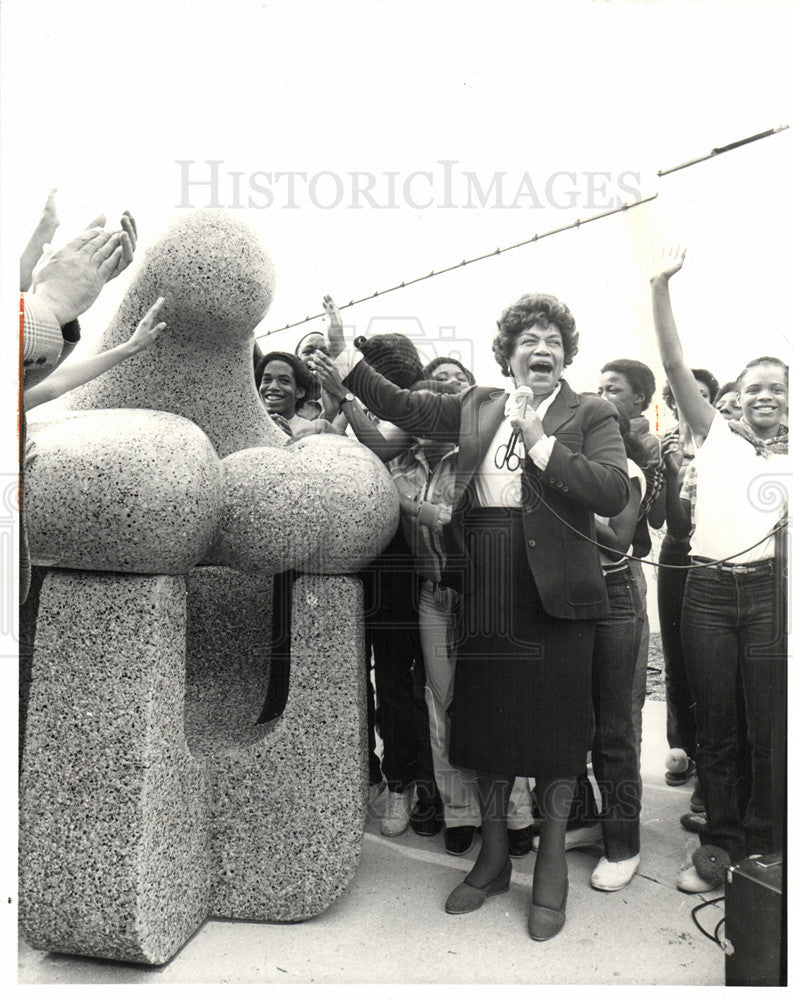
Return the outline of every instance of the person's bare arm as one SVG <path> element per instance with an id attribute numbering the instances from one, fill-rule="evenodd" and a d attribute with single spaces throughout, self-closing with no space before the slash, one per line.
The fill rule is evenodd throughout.
<path id="1" fill-rule="evenodd" d="M 330 358 L 335 359 L 346 347 L 344 331 L 340 312 L 332 296 L 326 294 L 323 298 L 323 305 L 328 319 L 327 340 Z"/>
<path id="2" fill-rule="evenodd" d="M 654 529 L 658 529 L 662 528 L 665 522 L 666 514 L 666 495 L 667 485 L 664 481 L 656 499 L 649 511 L 647 515 L 647 520 L 650 527 Z"/>
<path id="3" fill-rule="evenodd" d="M 595 524 L 597 542 L 605 546 L 606 554 L 616 559 L 618 553 L 626 553 L 632 542 L 638 519 L 641 500 L 641 491 L 639 481 L 633 477 L 630 482 L 630 491 L 628 503 L 620 513 L 610 518 L 608 524 L 604 524 L 596 519 Z"/>
<path id="4" fill-rule="evenodd" d="M 690 427 L 696 444 L 701 445 L 709 432 L 716 410 L 701 395 L 694 376 L 685 361 L 672 310 L 669 289 L 669 279 L 682 268 L 686 251 L 679 248 L 669 248 L 663 252 L 658 270 L 650 279 L 654 322 L 657 341 L 662 362 L 680 414 L 684 417 Z"/>
<path id="5" fill-rule="evenodd" d="M 131 338 L 126 342 L 92 357 L 85 359 L 66 362 L 40 383 L 25 391 L 23 397 L 25 410 L 29 410 L 59 397 L 65 393 L 97 377 L 127 358 L 148 349 L 166 325 L 165 322 L 157 322 L 157 315 L 164 302 L 164 298 L 159 298 L 142 319 Z"/>
<path id="6" fill-rule="evenodd" d="M 356 398 L 345 399 L 350 393 L 341 380 L 335 365 L 330 360 L 314 355 L 307 360 L 308 367 L 321 381 L 325 392 L 339 402 L 341 415 L 345 418 L 359 441 L 367 447 L 385 463 L 396 457 L 414 442 L 411 435 L 397 428 L 384 434 L 369 418 Z"/>

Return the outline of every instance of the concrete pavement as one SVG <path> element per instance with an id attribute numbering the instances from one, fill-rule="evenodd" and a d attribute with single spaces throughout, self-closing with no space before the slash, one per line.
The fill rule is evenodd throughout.
<path id="1" fill-rule="evenodd" d="M 39 952 L 19 942 L 19 984 L 381 984 L 606 984 L 723 985 L 724 953 L 696 929 L 690 915 L 693 906 L 722 892 L 690 897 L 675 890 L 675 880 L 698 841 L 679 826 L 679 816 L 687 810 L 692 784 L 673 789 L 664 784 L 665 702 L 647 701 L 644 712 L 642 864 L 629 887 L 614 893 L 599 893 L 589 887 L 589 876 L 600 855 L 596 847 L 567 852 L 570 880 L 566 927 L 556 938 L 544 943 L 531 942 L 526 929 L 534 855 L 515 861 L 511 891 L 491 899 L 476 913 L 452 917 L 444 912 L 445 897 L 470 868 L 474 856 L 453 859 L 444 852 L 443 837 L 421 838 L 409 831 L 393 840 L 379 836 L 379 818 L 383 797 L 372 804 L 364 838 L 360 870 L 352 886 L 324 914 L 302 924 L 259 924 L 210 920 L 165 967 L 153 968 Z M 711 933 L 723 913 L 722 902 L 700 912 L 700 920 Z"/>

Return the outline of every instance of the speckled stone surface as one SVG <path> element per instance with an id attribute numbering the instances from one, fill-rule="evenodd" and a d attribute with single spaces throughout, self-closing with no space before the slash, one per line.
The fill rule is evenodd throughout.
<path id="1" fill-rule="evenodd" d="M 255 724 L 265 700 L 269 675 L 273 582 L 271 576 L 253 576 L 222 566 L 199 566 L 187 576 L 187 612 L 185 730 L 188 746 L 194 754 L 203 754 L 220 746 L 239 748 L 261 739 L 261 730 Z"/>
<path id="2" fill-rule="evenodd" d="M 211 911 L 214 916 L 258 920 L 291 921 L 306 919 L 325 910 L 353 879 L 358 865 L 365 815 L 366 789 L 366 713 L 363 648 L 362 585 L 356 578 L 305 576 L 296 581 L 293 594 L 290 698 L 280 719 L 268 725 L 259 742 L 245 749 L 220 746 L 209 757 L 211 790 L 213 879 Z"/>
<path id="3" fill-rule="evenodd" d="M 183 217 L 147 254 L 97 351 L 125 341 L 159 294 L 168 298 L 162 316 L 170 325 L 151 350 L 126 361 L 70 396 L 71 415 L 29 427 L 40 452 L 26 478 L 33 562 L 116 573 L 54 570 L 43 583 L 37 625 L 21 793 L 20 920 L 33 947 L 157 964 L 168 960 L 207 916 L 294 922 L 319 914 L 345 889 L 357 870 L 364 819 L 366 734 L 361 583 L 347 575 L 368 564 L 388 543 L 398 521 L 398 495 L 385 467 L 363 447 L 343 436 L 317 435 L 291 445 L 266 414 L 253 384 L 252 338 L 272 299 L 273 266 L 253 231 L 234 217 L 206 210 Z M 308 575 L 294 584 L 291 679 L 287 705 L 279 720 L 257 725 L 268 686 L 273 572 L 298 563 Z"/>
<path id="4" fill-rule="evenodd" d="M 315 483 L 313 492 L 320 496 L 329 519 L 318 549 L 309 557 L 298 564 L 298 568 L 307 573 L 329 574 L 354 572 L 368 565 L 386 546 L 393 536 L 399 520 L 399 502 L 397 490 L 386 468 L 368 449 L 346 437 L 327 434 L 305 437 L 289 447 L 289 452 L 299 457 L 304 475 L 310 476 Z"/>
<path id="5" fill-rule="evenodd" d="M 25 479 L 26 514 L 32 563 L 62 567 L 150 574 L 181 574 L 197 563 L 208 551 L 219 520 L 222 501 L 222 466 L 207 436 L 194 423 L 173 414 L 143 410 L 111 410 L 76 414 L 30 427 L 28 436 L 36 451 L 28 464 Z"/>
<path id="6" fill-rule="evenodd" d="M 322 492 L 316 489 L 316 480 L 305 467 L 299 455 L 292 453 L 292 449 L 259 448 L 242 451 L 226 457 L 222 463 L 224 475 L 224 501 L 216 538 L 209 559 L 210 563 L 230 566 L 246 572 L 270 574 L 294 567 L 317 552 L 321 540 L 330 528 L 330 516 L 325 507 Z"/>
<path id="7" fill-rule="evenodd" d="M 205 209 L 183 215 L 159 240 L 149 247 L 114 318 L 97 345 L 96 353 L 125 342 L 159 295 L 167 299 L 158 317 L 169 325 L 149 350 L 128 359 L 63 399 L 74 409 L 137 407 L 174 412 L 190 419 L 206 432 L 220 456 L 261 445 L 282 446 L 287 438 L 270 420 L 255 388 L 252 359 L 254 329 L 269 309 L 275 286 L 274 267 L 255 230 L 233 214 Z"/>
<path id="8" fill-rule="evenodd" d="M 185 583 L 183 578 L 52 571 L 43 584 L 21 780 L 19 922 L 27 940 L 36 948 L 155 964 L 169 959 L 203 921 L 208 911 L 209 844 L 205 770 L 187 751 L 183 729 L 185 633 Z"/>
<path id="9" fill-rule="evenodd" d="M 362 585 L 357 578 L 305 576 L 294 583 L 290 692 L 282 717 L 264 726 L 256 724 L 267 688 L 272 579 L 220 567 L 198 567 L 186 578 L 51 571 L 43 584 L 21 785 L 20 834 L 20 927 L 30 944 L 42 949 L 154 964 L 169 960 L 208 916 L 277 921 L 303 920 L 322 912 L 350 884 L 358 865 L 366 799 L 366 707 L 364 683 Z"/>
<path id="10" fill-rule="evenodd" d="M 224 458 L 224 503 L 217 535 L 207 562 L 232 566 L 246 572 L 271 573 L 293 568 L 320 574 L 351 573 L 367 565 L 385 547 L 395 531 L 399 514 L 398 493 L 385 467 L 368 449 L 344 436 L 323 434 L 304 438 L 284 449 L 250 449 Z"/>

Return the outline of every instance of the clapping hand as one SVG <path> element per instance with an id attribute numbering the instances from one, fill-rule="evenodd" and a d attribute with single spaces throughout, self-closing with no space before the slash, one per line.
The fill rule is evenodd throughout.
<path id="1" fill-rule="evenodd" d="M 682 463 L 683 455 L 681 446 L 680 433 L 677 427 L 663 434 L 661 441 L 661 452 L 665 469 L 668 475 L 675 478 L 679 474 Z"/>
<path id="2" fill-rule="evenodd" d="M 61 326 L 77 318 L 93 304 L 106 282 L 118 276 L 132 261 L 137 240 L 137 232 L 134 218 L 126 211 L 121 217 L 121 230 L 111 231 L 104 230 L 105 216 L 101 215 L 94 219 L 87 229 L 60 249 L 43 259 L 34 270 L 32 292 L 49 306 Z"/>
<path id="3" fill-rule="evenodd" d="M 324 390 L 331 396 L 338 400 L 343 400 L 348 391 L 342 382 L 336 367 L 330 359 L 319 353 L 315 352 L 306 359 L 306 363 L 310 370 L 320 381 Z"/>

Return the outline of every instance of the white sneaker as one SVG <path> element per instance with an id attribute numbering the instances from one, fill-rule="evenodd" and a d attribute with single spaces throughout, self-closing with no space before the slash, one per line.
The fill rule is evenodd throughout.
<path id="1" fill-rule="evenodd" d="M 617 891 L 628 885 L 639 867 L 640 857 L 637 853 L 634 857 L 618 862 L 608 861 L 606 857 L 601 858 L 592 873 L 590 881 L 593 888 L 603 891 Z"/>
<path id="2" fill-rule="evenodd" d="M 601 823 L 597 823 L 566 830 L 564 851 L 594 846 L 603 847 Z M 539 849 L 540 837 L 538 833 L 532 837 L 532 847 L 535 852 Z"/>
<path id="3" fill-rule="evenodd" d="M 388 790 L 386 800 L 385 811 L 381 821 L 381 835 L 392 837 L 402 834 L 408 827 L 410 816 L 410 795 L 406 793 L 397 793 Z"/>
<path id="4" fill-rule="evenodd" d="M 565 851 L 602 844 L 602 830 L 600 822 L 567 830 L 565 834 Z"/>

